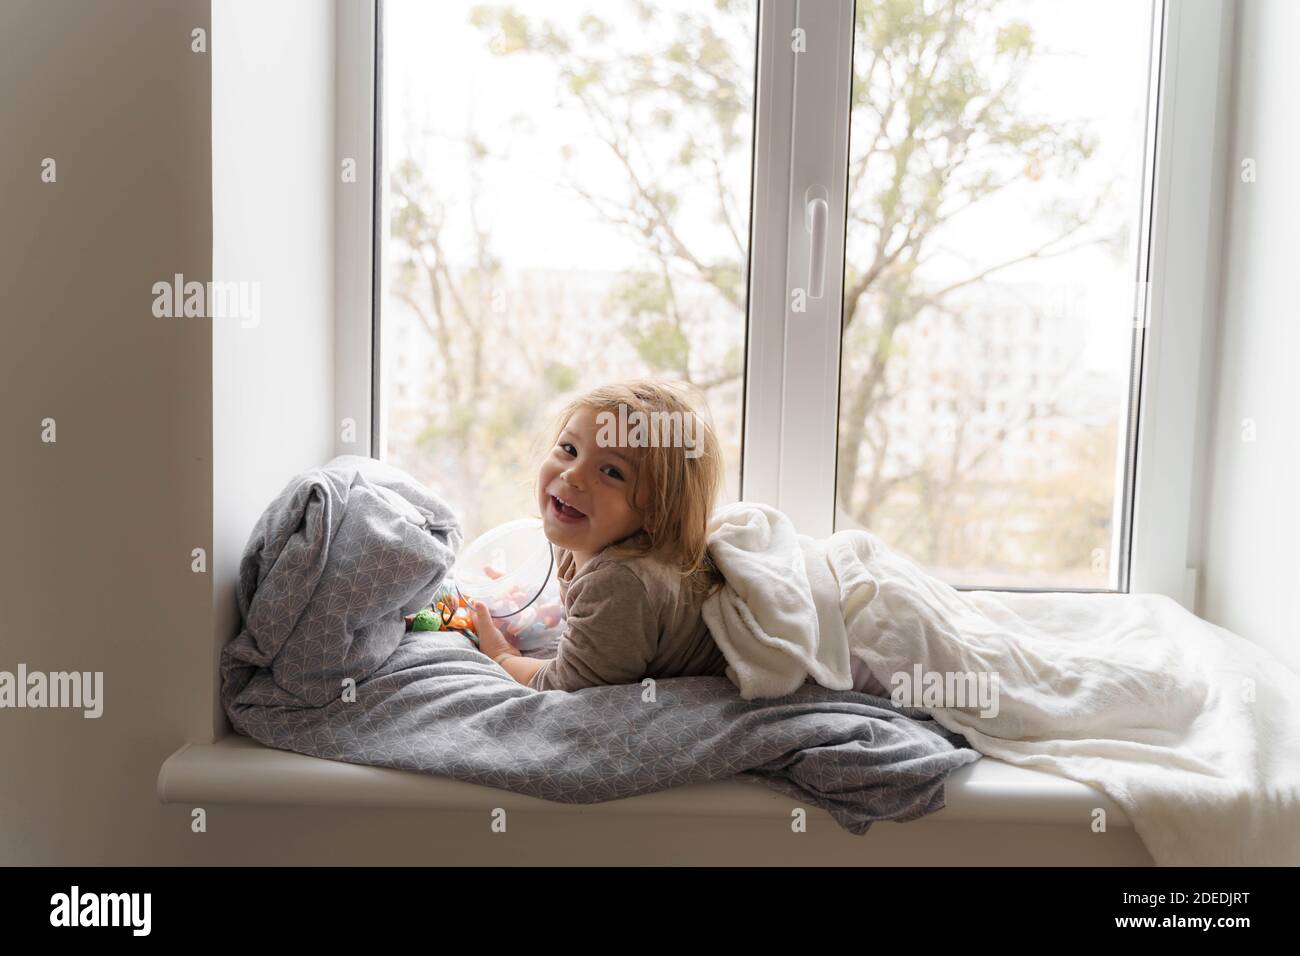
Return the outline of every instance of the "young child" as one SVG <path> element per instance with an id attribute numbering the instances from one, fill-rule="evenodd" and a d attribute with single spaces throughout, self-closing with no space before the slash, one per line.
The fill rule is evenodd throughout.
<path id="1" fill-rule="evenodd" d="M 652 380 L 637 380 L 598 388 L 570 401 L 557 418 L 552 445 L 540 467 L 536 490 L 545 533 L 554 546 L 561 594 L 566 611 L 565 628 L 553 660 L 526 659 L 504 639 L 481 600 L 473 608 L 480 648 L 521 683 L 538 690 L 574 690 L 590 686 L 635 683 L 644 678 L 724 674 L 728 663 L 710 635 L 700 613 L 701 602 L 724 583 L 706 550 L 707 523 L 723 478 L 720 447 L 712 427 L 693 409 L 679 386 Z"/>

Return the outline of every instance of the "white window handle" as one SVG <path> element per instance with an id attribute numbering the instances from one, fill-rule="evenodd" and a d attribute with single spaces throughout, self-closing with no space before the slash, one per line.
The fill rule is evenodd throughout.
<path id="1" fill-rule="evenodd" d="M 819 300 L 824 295 L 828 214 L 829 208 L 823 187 L 812 187 L 809 191 L 809 197 L 806 201 L 806 225 L 810 233 L 810 247 L 808 289 L 808 297 Z"/>

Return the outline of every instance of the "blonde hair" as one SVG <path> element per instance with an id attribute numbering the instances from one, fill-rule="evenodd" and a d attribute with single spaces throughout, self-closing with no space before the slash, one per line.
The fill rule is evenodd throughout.
<path id="1" fill-rule="evenodd" d="M 700 601 L 720 588 L 724 580 L 707 551 L 708 523 L 724 478 L 720 443 L 708 416 L 696 413 L 695 402 L 707 409 L 707 402 L 687 383 L 641 378 L 600 386 L 570 399 L 553 419 L 549 447 L 554 445 L 573 415 L 584 408 L 619 416 L 619 406 L 625 407 L 626 420 L 663 421 L 663 413 L 677 413 L 683 422 L 693 416 L 695 432 L 690 456 L 684 448 L 655 442 L 634 445 L 636 472 L 628 500 L 634 507 L 642 487 L 649 488 L 649 498 L 643 513 L 645 534 L 634 535 L 608 547 L 628 556 L 652 555 L 676 570 L 687 590 Z"/>

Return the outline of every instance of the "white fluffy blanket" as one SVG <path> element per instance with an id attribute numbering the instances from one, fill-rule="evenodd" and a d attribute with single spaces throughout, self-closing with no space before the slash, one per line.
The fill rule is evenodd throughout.
<path id="1" fill-rule="evenodd" d="M 746 699 L 785 695 L 810 678 L 827 688 L 864 690 L 927 709 L 941 725 L 962 734 L 982 754 L 1080 781 L 1102 790 L 1123 807 L 1158 865 L 1300 865 L 1300 677 L 1259 646 L 1195 616 L 1167 597 L 1151 594 L 960 592 L 929 575 L 866 531 L 842 531 L 820 541 L 797 533 L 786 515 L 765 505 L 742 502 L 722 508 L 713 516 L 709 548 L 728 584 L 704 605 L 704 618 L 729 663 L 728 675 Z"/>

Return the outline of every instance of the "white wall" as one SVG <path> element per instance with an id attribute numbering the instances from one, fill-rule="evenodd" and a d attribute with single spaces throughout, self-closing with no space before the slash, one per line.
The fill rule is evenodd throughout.
<path id="1" fill-rule="evenodd" d="M 394 818 L 208 806 L 208 833 L 191 833 L 189 807 L 160 805 L 155 784 L 162 761 L 188 740 L 210 740 L 218 711 L 214 685 L 216 648 L 236 626 L 229 585 L 253 520 L 293 472 L 332 456 L 333 3 L 239 0 L 190 0 L 3 0 L 0 11 L 0 407 L 0 669 L 103 671 L 105 709 L 97 720 L 70 710 L 0 710 L 0 865 L 338 862 L 345 835 L 362 834 L 368 851 L 401 859 L 415 821 Z M 154 317 L 152 284 L 180 273 L 188 280 L 205 281 L 218 277 L 262 281 L 260 324 L 243 330 L 237 321 Z M 191 548 L 208 548 L 210 573 L 191 572 Z M 208 30 L 208 53 L 190 51 L 194 28 Z M 41 420 L 55 418 L 57 442 L 41 443 Z M 41 183 L 43 158 L 56 159 L 57 182 Z"/>
<path id="2" fill-rule="evenodd" d="M 1202 613 L 1206 618 L 1263 645 L 1300 672 L 1300 433 L 1296 423 L 1300 405 L 1300 306 L 1296 283 L 1300 251 L 1300 185 L 1294 169 L 1300 151 L 1299 59 L 1300 5 L 1292 0 L 1243 0 L 1237 5 L 1236 72 L 1233 106 L 1235 125 L 1230 152 L 1224 282 L 1218 346 L 1217 393 L 1203 548 Z M 1255 160 L 1256 182 L 1242 182 L 1242 160 Z"/>
<path id="3" fill-rule="evenodd" d="M 59 0 L 7 0 L 0 4 L 0 286 L 0 437 L 0 669 L 102 671 L 103 716 L 86 720 L 78 710 L 0 710 L 0 865 L 82 862 L 134 864 L 182 859 L 188 840 L 183 817 L 157 803 L 154 790 L 158 764 L 207 719 L 202 675 L 212 643 L 211 578 L 191 571 L 190 549 L 211 546 L 212 339 L 208 319 L 154 317 L 152 285 L 178 274 L 205 283 L 211 268 L 210 59 L 191 50 L 190 30 L 208 27 L 209 0 L 137 0 L 112 4 Z M 55 418 L 57 442 L 40 442 L 40 421 Z M 54 184 L 39 179 L 45 156 L 57 162 Z"/>
<path id="4" fill-rule="evenodd" d="M 239 629 L 233 590 L 240 556 L 259 513 L 294 474 L 327 461 L 334 453 L 334 184 L 337 179 L 334 138 L 334 4 L 320 0 L 223 0 L 212 5 L 212 128 L 213 272 L 216 279 L 260 283 L 261 320 L 213 322 L 213 554 L 215 629 L 207 673 L 215 674 L 220 649 Z M 194 739 L 211 740 L 228 726 L 212 682 L 208 704 L 211 720 Z"/>

